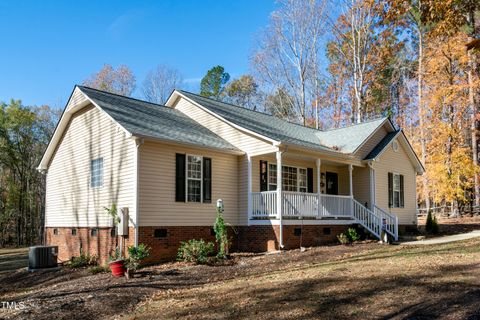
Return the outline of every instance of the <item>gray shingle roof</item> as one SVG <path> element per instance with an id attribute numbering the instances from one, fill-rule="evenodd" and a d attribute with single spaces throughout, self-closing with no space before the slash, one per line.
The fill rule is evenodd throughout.
<path id="1" fill-rule="evenodd" d="M 184 91 L 179 91 L 180 93 L 230 122 L 274 140 L 319 150 L 337 151 L 347 154 L 353 153 L 387 118 L 383 118 L 339 129 L 322 131 L 289 122 L 270 115 L 208 98 Z"/>
<path id="2" fill-rule="evenodd" d="M 81 91 L 91 99 L 109 115 L 123 127 L 132 134 L 147 137 L 170 141 L 197 145 L 200 146 L 237 151 L 241 151 L 217 135 L 177 110 L 167 107 L 135 99 L 117 95 L 82 86 L 78 86 Z"/>
<path id="3" fill-rule="evenodd" d="M 388 118 L 381 118 L 373 120 L 341 128 L 318 132 L 317 135 L 321 144 L 332 148 L 335 146 L 345 153 L 354 153 L 360 145 Z"/>
<path id="4" fill-rule="evenodd" d="M 399 129 L 398 131 L 394 131 L 387 134 L 374 148 L 365 158 L 364 160 L 368 160 L 375 159 L 384 149 L 401 131 Z"/>

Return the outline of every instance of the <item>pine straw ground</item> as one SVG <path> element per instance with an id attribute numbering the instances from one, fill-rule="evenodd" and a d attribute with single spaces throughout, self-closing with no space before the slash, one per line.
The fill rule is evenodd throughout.
<path id="1" fill-rule="evenodd" d="M 285 268 L 273 271 L 267 265 L 256 274 L 233 277 L 227 280 L 213 281 L 201 287 L 182 288 L 158 292 L 148 301 L 140 305 L 130 319 L 174 318 L 191 319 L 216 319 L 220 318 L 239 319 L 286 319 L 333 318 L 368 319 L 374 318 L 415 319 L 480 319 L 480 239 L 471 240 L 440 245 L 409 248 L 400 246 L 358 245 L 338 256 L 323 255 L 320 248 L 313 259 L 303 262 L 299 260 Z M 285 254 L 302 256 L 298 251 Z M 272 256 L 261 259 L 276 259 Z"/>
<path id="2" fill-rule="evenodd" d="M 0 319 L 171 319 L 175 318 L 190 319 L 291 319 L 326 318 L 377 319 L 381 318 L 412 319 L 480 319 L 480 238 L 439 245 L 400 246 L 360 243 L 353 246 L 326 246 L 310 249 L 304 252 L 294 250 L 272 255 L 235 255 L 232 266 L 195 266 L 178 262 L 149 267 L 142 270 L 141 276 L 134 279 L 114 278 L 107 273 L 93 275 L 84 270 L 71 270 L 64 268 L 57 271 L 27 273 L 24 269 L 0 275 L 0 301 L 24 302 L 27 308 L 15 311 L 0 309 Z"/>

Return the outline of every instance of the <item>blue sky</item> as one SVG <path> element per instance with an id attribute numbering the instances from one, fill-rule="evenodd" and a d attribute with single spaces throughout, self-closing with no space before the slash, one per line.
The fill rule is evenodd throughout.
<path id="1" fill-rule="evenodd" d="M 107 63 L 117 66 L 122 63 L 128 65 L 136 75 L 138 88 L 149 70 L 159 64 L 165 64 L 179 69 L 193 91 L 197 89 L 199 80 L 209 68 L 218 64 L 223 65 L 233 78 L 249 71 L 249 59 L 255 37 L 261 29 L 267 25 L 270 12 L 275 8 L 274 0 L 249 0 L 233 1 L 195 0 L 131 1 L 32 1 L 2 0 L 0 4 L 0 38 L 1 42 L 0 59 L 0 101 L 8 101 L 12 98 L 21 99 L 25 105 L 37 105 L 48 104 L 54 107 L 63 108 L 74 85 L 80 83 Z M 141 96 L 138 89 L 133 96 Z"/>

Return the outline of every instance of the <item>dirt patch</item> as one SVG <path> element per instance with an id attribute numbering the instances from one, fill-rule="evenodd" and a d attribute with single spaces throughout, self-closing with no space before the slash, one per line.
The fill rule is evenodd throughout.
<path id="1" fill-rule="evenodd" d="M 32 273 L 21 270 L 0 277 L 0 301 L 21 302 L 27 307 L 21 310 L 0 310 L 0 318 L 15 319 L 98 319 L 121 318 L 149 319 L 168 318 L 196 319 L 231 318 L 235 319 L 252 318 L 258 319 L 283 318 L 351 318 L 355 319 L 374 318 L 464 318 L 474 315 L 480 316 L 480 264 L 480 238 L 444 245 L 405 248 L 374 243 L 363 243 L 352 246 L 331 246 L 312 248 L 304 252 L 296 250 L 271 255 L 249 254 L 237 254 L 233 256 L 233 266 L 198 266 L 182 263 L 167 263 L 146 268 L 135 279 L 114 278 L 109 274 L 92 275 L 87 270 L 72 270 L 64 268 L 56 271 Z"/>
<path id="2" fill-rule="evenodd" d="M 155 293 L 195 288 L 214 283 L 219 283 L 239 277 L 256 276 L 278 271 L 292 269 L 319 262 L 339 258 L 345 255 L 371 250 L 380 246 L 375 243 L 366 243 L 353 246 L 336 246 L 313 248 L 305 252 L 295 250 L 278 254 L 265 255 L 261 254 L 233 254 L 233 264 L 228 266 L 199 266 L 183 263 L 167 263 L 142 269 L 138 277 L 128 280 L 124 278 L 115 278 L 108 274 L 100 274 L 92 275 L 86 270 L 72 270 L 65 268 L 53 271 L 45 271 L 30 273 L 24 270 L 19 270 L 6 276 L 0 276 L 0 301 L 20 302 L 27 307 L 22 310 L 1 310 L 1 316 L 10 319 L 45 319 L 60 318 L 81 319 L 104 319 L 133 310 L 138 303 L 147 299 Z M 381 245 L 382 250 L 388 248 Z"/>
<path id="3" fill-rule="evenodd" d="M 140 305 L 130 319 L 153 319 L 160 315 L 166 319 L 320 319 L 480 319 L 480 239 L 475 239 L 446 245 L 417 247 L 406 249 L 398 246 L 357 248 L 356 252 L 344 252 L 341 257 L 319 259 L 280 270 L 267 270 L 262 274 L 235 277 L 234 279 L 211 283 L 198 287 L 159 292 L 148 302 Z"/>

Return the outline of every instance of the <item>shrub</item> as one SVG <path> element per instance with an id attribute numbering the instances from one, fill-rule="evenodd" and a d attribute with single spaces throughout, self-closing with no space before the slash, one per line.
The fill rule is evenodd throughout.
<path id="1" fill-rule="evenodd" d="M 437 218 L 432 215 L 431 211 L 429 211 L 427 217 L 425 228 L 426 233 L 431 234 L 438 234 L 439 232 L 439 228 Z"/>
<path id="2" fill-rule="evenodd" d="M 71 267 L 72 268 L 81 268 L 89 266 L 93 266 L 97 265 L 97 258 L 95 255 L 91 256 L 87 253 L 81 251 L 79 256 L 77 257 L 72 257 L 70 261 L 68 262 L 67 266 Z"/>
<path id="3" fill-rule="evenodd" d="M 218 250 L 217 257 L 220 258 L 224 258 L 228 254 L 229 244 L 228 236 L 227 231 L 227 227 L 223 218 L 223 216 L 220 209 L 217 208 L 217 216 L 213 228 L 215 233 L 216 241 L 218 245 Z"/>
<path id="4" fill-rule="evenodd" d="M 348 238 L 349 242 L 355 242 L 359 240 L 360 238 L 360 237 L 357 232 L 356 229 L 352 228 L 349 228 L 346 232 L 346 237 Z"/>
<path id="5" fill-rule="evenodd" d="M 193 239 L 186 242 L 181 242 L 180 248 L 178 249 L 177 258 L 180 261 L 194 262 L 198 264 L 204 264 L 208 261 L 208 257 L 214 252 L 214 244 L 211 242 L 206 243 L 203 239 L 199 240 Z"/>
<path id="6" fill-rule="evenodd" d="M 434 234 L 438 234 L 439 232 L 439 227 L 438 222 L 436 217 L 434 217 L 433 220 L 431 229 L 431 233 Z"/>
<path id="7" fill-rule="evenodd" d="M 88 268 L 88 272 L 90 272 L 92 274 L 105 273 L 110 272 L 110 269 L 108 267 L 104 266 L 92 266 Z"/>
<path id="8" fill-rule="evenodd" d="M 429 209 L 427 216 L 425 228 L 425 230 L 427 233 L 431 233 L 433 228 L 433 218 L 432 213 Z"/>
<path id="9" fill-rule="evenodd" d="M 140 244 L 137 246 L 129 246 L 128 249 L 129 256 L 126 263 L 126 267 L 130 270 L 135 271 L 137 270 L 139 266 L 141 261 L 148 257 L 150 253 L 150 248 L 148 247 L 144 244 Z"/>
<path id="10" fill-rule="evenodd" d="M 116 261 L 123 260 L 123 259 L 120 248 L 118 247 L 116 247 L 112 254 L 109 257 L 109 261 L 112 262 Z"/>
<path id="11" fill-rule="evenodd" d="M 337 238 L 340 243 L 346 245 L 344 244 L 348 244 L 350 242 L 348 238 L 345 233 L 340 233 L 342 234 L 337 235 Z"/>

